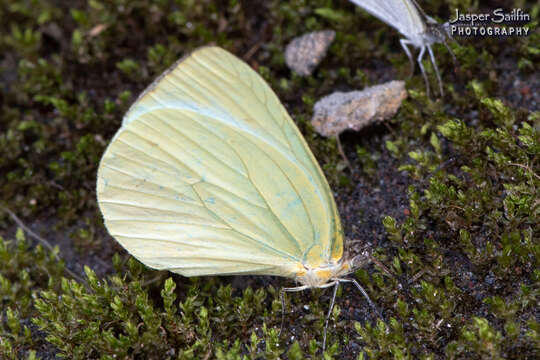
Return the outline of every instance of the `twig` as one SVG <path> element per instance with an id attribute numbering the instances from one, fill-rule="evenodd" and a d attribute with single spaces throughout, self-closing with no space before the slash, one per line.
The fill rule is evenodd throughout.
<path id="1" fill-rule="evenodd" d="M 527 170 L 534 176 L 538 179 L 540 180 L 540 176 L 538 175 L 528 166 L 516 163 L 509 163 L 509 165 L 515 166 L 523 168 Z"/>
<path id="2" fill-rule="evenodd" d="M 2 207 L 3 210 L 10 215 L 10 216 L 15 223 L 29 235 L 38 241 L 53 254 L 58 261 L 62 260 L 54 250 L 54 248 L 49 241 L 48 241 L 34 232 L 22 222 L 23 221 L 14 214 L 11 210 L 5 207 Z M 79 282 L 86 283 L 86 281 L 68 268 L 67 269 L 67 265 L 64 269 L 68 274 Z"/>
<path id="3" fill-rule="evenodd" d="M 340 154 L 345 162 L 346 166 L 348 167 L 351 172 L 353 172 L 353 169 L 350 162 L 345 154 L 344 150 L 343 150 L 339 136 L 339 134 L 336 134 L 336 138 L 338 150 Z"/>
<path id="4" fill-rule="evenodd" d="M 388 275 L 391 277 L 397 278 L 397 276 L 382 263 L 380 261 L 370 254 L 369 256 L 371 261 L 381 269 Z"/>
<path id="5" fill-rule="evenodd" d="M 258 51 L 263 43 L 261 42 L 257 42 L 251 47 L 243 57 L 243 58 L 245 61 L 249 61 L 254 54 Z"/>
<path id="6" fill-rule="evenodd" d="M 385 121 L 384 123 L 383 121 L 383 124 L 392 135 L 396 135 L 396 133 L 392 127 Z"/>
<path id="7" fill-rule="evenodd" d="M 162 272 L 161 271 L 158 275 L 152 278 L 147 280 L 141 284 L 141 288 L 142 286 L 143 288 L 149 285 L 158 281 L 162 280 L 164 276 L 164 273 Z"/>
<path id="8" fill-rule="evenodd" d="M 408 284 L 411 284 L 415 282 L 427 272 L 427 269 L 422 269 L 416 274 L 408 281 Z"/>
<path id="9" fill-rule="evenodd" d="M 462 211 L 465 212 L 465 209 L 456 205 L 450 205 L 447 207 L 452 208 L 454 208 Z"/>

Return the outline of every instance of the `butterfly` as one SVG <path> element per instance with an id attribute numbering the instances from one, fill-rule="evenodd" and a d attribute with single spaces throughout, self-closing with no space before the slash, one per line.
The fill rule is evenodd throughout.
<path id="1" fill-rule="evenodd" d="M 294 279 L 300 286 L 282 289 L 281 298 L 284 307 L 283 293 L 309 289 L 335 287 L 325 326 L 323 348 L 326 342 L 326 329 L 338 286 L 342 282 L 353 282 L 372 304 L 364 290 L 353 278 L 343 278 L 365 260 L 365 254 L 351 259 L 344 256 L 344 235 L 335 201 L 325 176 L 297 127 L 273 91 L 259 75 L 240 59 L 219 47 L 204 47 L 193 52 L 176 63 L 145 90 L 124 116 L 122 124 L 105 151 L 99 165 L 97 180 L 97 200 L 109 233 L 132 255 L 151 268 L 170 271 L 186 276 L 223 275 L 273 275 Z"/>
<path id="2" fill-rule="evenodd" d="M 441 96 L 444 94 L 441 76 L 433 52 L 431 45 L 437 43 L 444 43 L 456 64 L 455 56 L 446 42 L 447 38 L 451 38 L 448 28 L 448 24 L 441 25 L 434 19 L 426 14 L 421 8 L 415 0 L 350 0 L 350 1 L 399 31 L 405 38 L 400 40 L 400 44 L 408 57 L 410 62 L 410 73 L 414 73 L 414 62 L 413 57 L 409 48 L 410 45 L 420 49 L 417 59 L 425 84 L 428 97 L 430 93 L 429 84 L 422 61 L 427 48 L 438 82 Z"/>

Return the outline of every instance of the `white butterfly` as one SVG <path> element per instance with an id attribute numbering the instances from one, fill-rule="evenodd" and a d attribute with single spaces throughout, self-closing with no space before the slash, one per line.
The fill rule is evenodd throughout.
<path id="1" fill-rule="evenodd" d="M 447 24 L 442 25 L 424 12 L 415 0 L 349 0 L 368 12 L 396 29 L 407 38 L 399 40 L 410 61 L 412 74 L 414 70 L 414 61 L 408 44 L 420 49 L 417 60 L 424 78 L 428 97 L 429 95 L 429 84 L 422 61 L 424 54 L 427 49 L 438 80 L 441 96 L 443 95 L 443 90 L 441 76 L 437 65 L 435 59 L 431 45 L 435 43 L 442 43 L 447 47 L 455 62 L 455 57 L 451 50 L 445 42 L 450 36 Z"/>

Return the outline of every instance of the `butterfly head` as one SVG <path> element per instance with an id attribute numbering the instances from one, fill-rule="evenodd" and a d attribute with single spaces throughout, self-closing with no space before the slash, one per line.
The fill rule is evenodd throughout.
<path id="1" fill-rule="evenodd" d="M 307 265 L 302 265 L 295 277 L 298 282 L 309 287 L 319 287 L 334 279 L 347 274 L 351 272 L 353 268 L 351 260 L 345 260 L 341 260 L 336 262 L 331 262 L 312 268 Z"/>
<path id="2" fill-rule="evenodd" d="M 309 267 L 309 265 L 300 265 L 295 277 L 297 281 L 303 285 L 306 285 L 310 287 L 319 287 L 335 279 L 346 275 L 356 270 L 365 266 L 371 262 L 371 257 L 368 251 L 366 249 L 351 259 L 345 256 L 337 261 L 333 262 L 329 262 L 316 267 Z"/>
<path id="3" fill-rule="evenodd" d="M 439 26 L 439 28 L 443 31 L 444 31 L 444 35 L 447 40 L 453 40 L 455 41 L 452 35 L 451 27 L 449 22 L 446 22 Z"/>
<path id="4" fill-rule="evenodd" d="M 425 18 L 427 29 L 425 34 L 429 39 L 430 43 L 445 43 L 449 40 L 453 40 L 453 39 L 449 22 L 446 22 L 442 24 L 438 23 L 435 19 L 431 17 L 426 15 Z"/>

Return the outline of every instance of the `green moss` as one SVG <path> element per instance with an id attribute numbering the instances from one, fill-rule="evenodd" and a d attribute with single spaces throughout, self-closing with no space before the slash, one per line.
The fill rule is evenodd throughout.
<path id="1" fill-rule="evenodd" d="M 215 285 L 215 280 L 203 285 L 196 281 L 179 293 L 181 299 L 177 302 L 176 282 L 171 278 L 166 279 L 160 292 L 161 298 L 157 301 L 150 299 L 149 291 L 143 288 L 142 266 L 131 259 L 122 276 L 112 276 L 107 279 L 99 279 L 91 269 L 86 266 L 87 286 L 64 278 L 60 291 L 41 291 L 35 304 L 41 316 L 32 321 L 47 334 L 46 340 L 58 348 L 60 357 L 75 358 L 99 356 L 107 358 L 128 357 L 197 359 L 213 352 L 217 358 L 234 359 L 247 352 L 253 360 L 263 352 L 266 358 L 277 358 L 283 351 L 278 346 L 277 329 L 268 328 L 263 318 L 278 319 L 270 310 L 271 303 L 265 301 L 267 293 L 262 289 L 255 291 L 248 287 L 240 296 L 233 296 L 231 286 Z M 262 350 L 260 344 L 266 344 Z"/>
<path id="2" fill-rule="evenodd" d="M 0 299 L 2 306 L 0 313 L 0 358 L 13 359 L 22 358 L 23 354 L 31 358 L 32 348 L 36 349 L 43 344 L 43 339 L 36 335 L 36 331 L 31 324 L 31 319 L 38 316 L 38 311 L 35 307 L 33 293 L 42 289 L 58 289 L 60 280 L 64 271 L 64 264 L 56 259 L 57 249 L 52 253 L 45 250 L 40 246 L 31 247 L 20 229 L 16 235 L 16 241 L 7 241 L 0 237 Z"/>
<path id="3" fill-rule="evenodd" d="M 422 147 L 408 152 L 409 159 L 402 155 L 403 160 L 410 163 L 400 167 L 416 178 L 423 179 L 427 173 L 430 177 L 410 189 L 410 217 L 400 224 L 394 218 L 386 217 L 383 221 L 390 240 L 395 244 L 398 254 L 392 261 L 396 274 L 401 275 L 404 270 L 413 278 L 418 274 L 424 274 L 419 283 L 412 285 L 408 292 L 414 302 L 414 306 L 389 298 L 385 301 L 396 306 L 389 325 L 375 327 L 358 325 L 357 330 L 368 345 L 368 354 L 376 358 L 385 356 L 400 357 L 436 356 L 443 340 L 459 329 L 460 338 L 446 344 L 446 355 L 451 357 L 505 358 L 518 347 L 525 359 L 538 351 L 536 340 L 519 334 L 535 333 L 529 322 L 535 317 L 531 299 L 538 299 L 537 277 L 536 270 L 540 265 L 539 246 L 532 238 L 540 233 L 538 199 L 538 139 L 540 135 L 524 118 L 516 119 L 516 113 L 499 100 L 487 97 L 475 82 L 475 99 L 481 111 L 482 122 L 474 128 L 457 119 L 448 119 L 437 113 L 421 127 L 413 127 L 404 122 L 398 132 L 398 139 L 389 141 L 388 148 L 407 147 L 424 137 Z M 463 271 L 456 267 L 451 253 L 460 253 L 466 256 L 475 269 L 469 295 L 455 286 L 463 282 Z M 483 298 L 482 302 L 488 305 L 491 321 L 476 316 L 472 322 L 464 321 L 463 313 L 476 313 L 476 307 L 486 308 L 470 296 Z M 493 284 L 500 281 L 501 288 L 486 285 L 483 279 L 492 278 Z M 435 242 L 431 237 L 433 224 L 439 231 Z M 421 342 L 426 348 L 420 352 L 413 346 Z M 484 296 L 489 293 L 505 294 L 504 300 L 499 296 Z M 381 284 L 382 293 L 394 287 Z M 455 160 L 451 163 L 445 153 L 450 153 Z M 380 256 L 387 263 L 391 261 L 387 256 Z M 393 151 L 397 155 L 405 152 Z M 426 101 L 419 98 L 412 101 Z M 403 326 L 412 331 L 404 331 Z"/>

